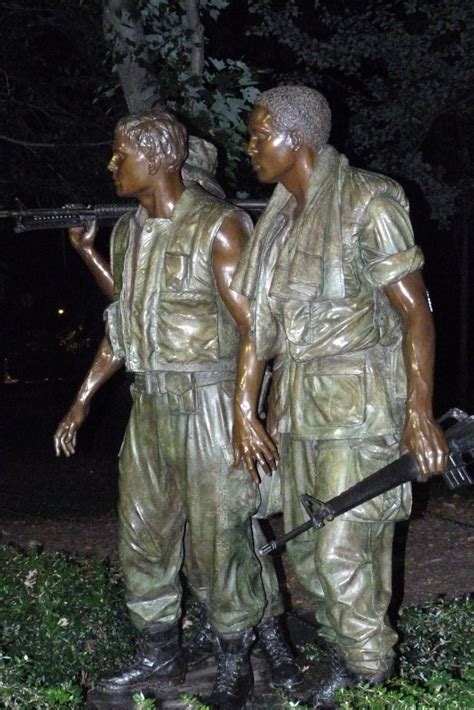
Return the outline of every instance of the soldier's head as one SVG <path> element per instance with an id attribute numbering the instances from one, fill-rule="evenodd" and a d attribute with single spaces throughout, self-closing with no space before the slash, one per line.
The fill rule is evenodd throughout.
<path id="1" fill-rule="evenodd" d="M 289 169 L 296 158 L 296 154 L 303 148 L 311 151 L 317 154 L 328 141 L 331 125 L 331 114 L 328 103 L 321 93 L 308 87 L 300 86 L 280 86 L 264 92 L 257 98 L 248 122 L 250 137 L 248 147 L 248 152 L 252 160 L 252 164 L 260 180 L 264 182 L 274 182 Z"/>
<path id="2" fill-rule="evenodd" d="M 128 115 L 119 120 L 115 128 L 113 154 L 108 166 L 113 175 L 117 193 L 121 195 L 138 195 L 143 183 L 162 168 L 169 173 L 179 173 L 187 155 L 187 132 L 183 125 L 171 114 L 164 111 Z"/>

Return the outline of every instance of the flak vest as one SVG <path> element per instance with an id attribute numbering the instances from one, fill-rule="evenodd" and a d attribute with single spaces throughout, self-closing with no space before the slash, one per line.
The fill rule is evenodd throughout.
<path id="1" fill-rule="evenodd" d="M 342 440 L 399 434 L 404 420 L 406 396 L 406 378 L 402 350 L 402 334 L 398 316 L 390 304 L 382 286 L 377 287 L 377 264 L 369 278 L 358 254 L 358 243 L 369 203 L 380 198 L 392 201 L 406 212 L 407 203 L 400 186 L 390 179 L 342 164 L 340 170 L 338 208 L 328 200 L 329 224 L 320 254 L 312 253 L 309 239 L 302 247 L 300 238 L 293 244 L 289 267 L 281 253 L 268 292 L 264 295 L 264 278 L 257 279 L 254 295 L 254 333 L 260 358 L 275 355 L 275 343 L 281 342 L 265 302 L 269 295 L 274 316 L 284 334 L 286 357 L 280 391 L 282 431 L 291 431 L 292 437 L 299 439 Z M 266 255 L 284 223 L 284 200 L 278 196 L 283 212 L 272 214 L 267 207 L 268 223 L 260 259 L 265 269 Z M 423 259 L 418 247 L 413 246 L 411 231 L 407 236 L 407 250 L 398 261 L 406 261 L 395 280 L 421 267 Z M 323 268 L 329 275 L 326 280 L 333 293 L 315 292 L 318 284 L 313 285 L 312 276 Z M 307 208 L 306 230 L 318 213 Z M 287 286 L 289 272 L 294 286 Z"/>
<path id="2" fill-rule="evenodd" d="M 112 315 L 107 319 L 109 336 L 116 354 L 126 358 L 127 369 L 136 372 L 165 371 L 188 372 L 234 370 L 238 341 L 237 329 L 217 290 L 212 271 L 212 248 L 214 239 L 226 218 L 237 212 L 236 208 L 209 195 L 199 187 L 193 186 L 185 190 L 175 208 L 168 237 L 154 242 L 153 249 L 159 250 L 156 273 L 156 290 L 147 315 L 146 353 L 140 353 L 140 342 L 130 356 L 131 344 L 124 342 L 119 302 L 123 284 L 124 263 L 133 227 L 134 213 L 129 213 L 120 218 L 114 230 L 111 250 L 114 284 L 114 305 L 110 307 Z"/>

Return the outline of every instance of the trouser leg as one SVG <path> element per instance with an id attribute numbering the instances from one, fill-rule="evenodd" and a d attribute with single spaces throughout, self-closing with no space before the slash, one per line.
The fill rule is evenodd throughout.
<path id="1" fill-rule="evenodd" d="M 394 523 L 359 522 L 338 518 L 319 530 L 310 530 L 288 544 L 288 552 L 297 576 L 316 601 L 316 615 L 323 636 L 338 647 L 350 669 L 368 676 L 389 670 L 393 657 L 393 647 L 398 637 L 388 624 L 386 614 L 391 594 L 391 560 Z M 352 453 L 350 448 L 317 452 L 312 442 L 297 442 L 286 438 L 283 452 L 284 482 L 283 488 L 285 525 L 286 531 L 306 521 L 307 517 L 298 496 L 305 492 L 325 501 L 331 497 L 330 486 L 318 479 L 330 476 L 337 479 L 338 465 L 351 466 Z"/>
<path id="2" fill-rule="evenodd" d="M 254 517 L 252 520 L 252 527 L 254 548 L 261 566 L 261 575 L 265 594 L 266 602 L 264 613 L 264 618 L 274 617 L 283 613 L 284 609 L 272 555 L 259 555 L 258 551 L 267 541 L 262 531 L 259 519 Z"/>
<path id="3" fill-rule="evenodd" d="M 252 527 L 253 547 L 261 566 L 261 575 L 265 596 L 266 603 L 264 613 L 264 618 L 278 616 L 284 612 L 284 608 L 274 564 L 272 557 L 267 555 L 259 555 L 258 551 L 267 541 L 262 531 L 259 519 L 252 517 Z M 196 562 L 193 549 L 189 542 L 189 534 L 185 535 L 185 546 L 184 569 L 185 573 L 190 589 L 200 602 L 207 605 L 207 593 L 205 580 L 203 579 L 202 572 Z"/>
<path id="4" fill-rule="evenodd" d="M 258 492 L 243 467 L 237 469 L 232 466 L 233 453 L 231 445 L 232 399 L 221 384 L 212 385 L 198 388 L 199 406 L 195 414 L 188 417 L 176 417 L 176 426 L 181 429 L 180 439 L 186 451 L 186 478 L 182 486 L 182 496 L 187 501 L 188 535 L 195 569 L 193 577 L 206 580 L 208 613 L 210 622 L 221 635 L 239 633 L 257 624 L 262 617 L 266 602 L 262 580 L 261 564 L 255 555 L 251 519 L 258 505 Z"/>
<path id="5" fill-rule="evenodd" d="M 318 580 L 325 599 L 317 608 L 315 617 L 326 631 L 326 637 L 337 645 L 351 670 L 369 676 L 390 671 L 394 656 L 393 647 L 397 640 L 397 635 L 389 626 L 386 614 L 391 595 L 391 561 L 393 534 L 393 524 L 357 523 L 336 520 L 331 528 L 327 527 L 315 533 L 316 541 L 314 553 L 314 563 Z"/>
<path id="6" fill-rule="evenodd" d="M 185 521 L 185 509 L 175 479 L 163 459 L 160 443 L 165 445 L 170 436 L 165 420 L 158 415 L 155 396 L 137 392 L 120 455 L 119 542 L 120 559 L 127 593 L 127 604 L 133 625 L 142 630 L 156 624 L 167 625 L 174 623 L 179 619 L 181 611 L 181 588 L 179 576 L 183 555 L 183 537 Z"/>

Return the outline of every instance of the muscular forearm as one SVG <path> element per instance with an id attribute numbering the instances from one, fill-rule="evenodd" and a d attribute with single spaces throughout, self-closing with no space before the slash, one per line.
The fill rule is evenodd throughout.
<path id="1" fill-rule="evenodd" d="M 251 318 L 249 301 L 230 287 L 247 234 L 248 223 L 236 215 L 227 219 L 214 239 L 212 259 L 213 273 L 219 294 L 235 322 L 240 334 L 240 346 L 237 361 L 236 391 L 234 402 L 234 423 L 233 430 L 234 464 L 238 465 L 243 460 L 254 482 L 259 480 L 255 462 L 259 462 L 268 474 L 276 465 L 277 453 L 275 445 L 265 431 L 257 416 L 257 405 L 265 364 L 257 360 L 255 346 L 250 338 Z"/>
<path id="2" fill-rule="evenodd" d="M 407 415 L 413 412 L 417 412 L 432 415 L 435 334 L 432 316 L 426 306 L 423 311 L 419 311 L 415 317 L 411 318 L 409 325 L 405 329 L 403 345 L 403 352 L 407 378 Z"/>
<path id="3" fill-rule="evenodd" d="M 88 415 L 90 402 L 93 396 L 100 386 L 112 376 L 121 366 L 122 361 L 114 356 L 108 339 L 104 338 L 101 343 L 91 366 L 70 408 L 59 424 L 53 437 L 56 456 L 63 454 L 68 457 L 75 453 L 77 433 L 83 424 Z"/>
<path id="4" fill-rule="evenodd" d="M 416 456 L 422 477 L 426 478 L 430 473 L 443 470 L 447 465 L 447 444 L 439 425 L 433 417 L 432 408 L 434 357 L 434 345 L 435 341 L 433 321 L 422 277 L 418 271 L 387 288 L 386 292 L 392 304 L 398 312 L 401 321 L 403 334 L 403 351 L 407 380 L 407 395 L 405 424 L 401 440 L 401 451 L 409 450 Z"/>
<path id="5" fill-rule="evenodd" d="M 235 392 L 234 406 L 244 417 L 257 416 L 258 401 L 265 368 L 265 362 L 257 360 L 255 344 L 250 338 L 248 332 L 242 332 L 237 363 L 236 387 Z"/>
<path id="6" fill-rule="evenodd" d="M 101 290 L 109 300 L 113 300 L 113 295 L 114 285 L 112 276 L 109 265 L 107 262 L 94 247 L 89 246 L 81 249 L 77 249 L 78 253 L 92 274 L 97 284 Z"/>
<path id="7" fill-rule="evenodd" d="M 255 343 L 250 339 L 248 330 L 244 329 L 241 333 L 241 340 L 237 362 L 237 372 L 234 402 L 234 416 L 233 439 L 236 465 L 242 460 L 254 481 L 259 481 L 256 465 L 256 461 L 268 475 L 278 462 L 278 451 L 273 441 L 267 433 L 261 423 L 258 416 L 258 403 L 266 362 L 257 360 Z"/>
<path id="8" fill-rule="evenodd" d="M 403 336 L 403 352 L 407 381 L 407 414 L 416 411 L 432 416 L 433 379 L 435 346 L 435 333 L 432 315 L 428 304 L 426 291 L 420 274 L 418 272 L 387 288 L 387 293 L 401 320 Z"/>
<path id="9" fill-rule="evenodd" d="M 123 364 L 123 360 L 114 355 L 111 346 L 107 337 L 104 337 L 100 344 L 91 366 L 76 396 L 75 400 L 85 406 L 89 405 L 92 398 L 98 390 Z"/>

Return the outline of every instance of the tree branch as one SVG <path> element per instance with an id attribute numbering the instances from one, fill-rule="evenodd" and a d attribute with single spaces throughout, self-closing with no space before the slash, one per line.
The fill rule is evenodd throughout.
<path id="1" fill-rule="evenodd" d="M 109 44 L 128 108 L 130 112 L 137 112 L 151 109 L 160 105 L 159 87 L 151 80 L 150 72 L 146 68 L 148 57 L 147 45 L 143 25 L 141 19 L 133 17 L 128 9 L 126 0 L 104 0 L 103 21 L 104 36 Z"/>
<path id="2" fill-rule="evenodd" d="M 11 143 L 20 145 L 29 148 L 50 148 L 73 147 L 94 147 L 111 145 L 111 141 L 92 142 L 76 143 L 43 143 L 26 141 L 12 138 L 4 135 L 0 135 L 0 140 Z"/>
<path id="3" fill-rule="evenodd" d="M 204 68 L 204 28 L 200 21 L 199 8 L 199 4 L 198 0 L 186 0 L 186 13 L 189 26 L 192 32 L 191 42 L 192 40 L 191 71 L 194 76 L 202 77 Z"/>

